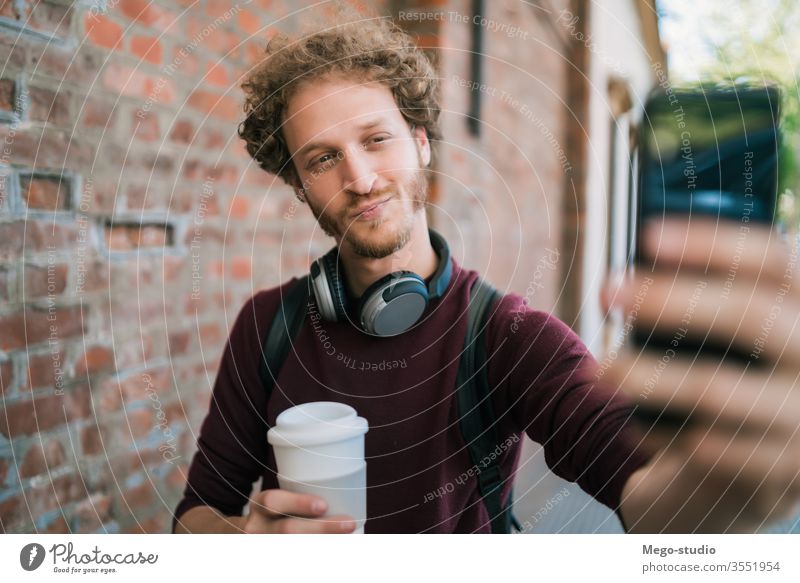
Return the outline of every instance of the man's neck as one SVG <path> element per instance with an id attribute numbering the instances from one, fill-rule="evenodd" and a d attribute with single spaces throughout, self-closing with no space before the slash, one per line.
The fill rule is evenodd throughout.
<path id="1" fill-rule="evenodd" d="M 343 249 L 340 252 L 339 258 L 343 265 L 343 270 L 347 284 L 348 290 L 354 297 L 360 297 L 369 286 L 382 277 L 396 271 L 404 270 L 413 272 L 419 275 L 424 279 L 431 277 L 438 267 L 438 258 L 430 242 L 427 224 L 424 219 L 415 221 L 410 239 L 403 248 L 388 256 L 380 259 L 362 257 Z"/>

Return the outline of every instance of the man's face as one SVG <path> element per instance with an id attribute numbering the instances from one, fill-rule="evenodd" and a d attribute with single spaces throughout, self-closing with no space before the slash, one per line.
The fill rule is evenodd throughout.
<path id="1" fill-rule="evenodd" d="M 283 133 L 310 207 L 324 232 L 335 238 L 340 247 L 347 244 L 356 254 L 366 257 L 383 258 L 404 247 L 411 235 L 413 223 L 423 211 L 428 187 L 426 167 L 430 160 L 430 147 L 423 127 L 411 130 L 399 110 L 390 90 L 378 82 L 364 83 L 340 79 L 332 79 L 303 85 L 288 103 Z"/>

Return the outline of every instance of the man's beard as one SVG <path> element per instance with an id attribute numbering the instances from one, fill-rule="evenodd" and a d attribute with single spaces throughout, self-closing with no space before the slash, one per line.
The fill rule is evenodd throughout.
<path id="1" fill-rule="evenodd" d="M 403 185 L 406 196 L 411 197 L 412 213 L 403 217 L 403 222 L 399 229 L 390 236 L 388 240 L 376 241 L 361 237 L 349 228 L 356 219 L 348 219 L 354 210 L 363 203 L 362 197 L 356 197 L 351 204 L 343 210 L 338 218 L 329 215 L 321 209 L 315 208 L 311 200 L 307 199 L 310 207 L 321 228 L 326 234 L 350 245 L 354 253 L 362 257 L 380 259 L 388 256 L 403 248 L 411 238 L 413 229 L 414 215 L 424 207 L 428 197 L 428 179 L 427 170 L 419 168 L 410 180 Z M 373 193 L 370 199 L 376 201 L 388 195 L 393 197 L 386 203 L 388 207 L 383 212 L 392 217 L 392 204 L 402 205 L 401 192 L 394 186 Z M 386 222 L 387 218 L 378 218 L 368 222 L 371 233 L 380 232 L 381 225 Z"/>

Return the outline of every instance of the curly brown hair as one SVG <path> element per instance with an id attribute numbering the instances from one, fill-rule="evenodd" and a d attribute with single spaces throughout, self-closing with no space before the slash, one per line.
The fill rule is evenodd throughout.
<path id="1" fill-rule="evenodd" d="M 440 112 L 439 99 L 439 80 L 427 55 L 417 47 L 408 34 L 386 17 L 345 21 L 305 34 L 294 40 L 281 33 L 276 34 L 265 46 L 266 57 L 248 75 L 242 85 L 245 95 L 245 119 L 239 126 L 237 135 L 246 141 L 246 149 L 261 168 L 280 177 L 287 185 L 299 187 L 300 181 L 282 133 L 283 118 L 288 102 L 304 83 L 318 81 L 323 78 L 343 77 L 361 82 L 378 81 L 391 90 L 400 111 L 410 127 L 417 126 L 424 127 L 432 146 L 441 138 L 438 120 Z"/>

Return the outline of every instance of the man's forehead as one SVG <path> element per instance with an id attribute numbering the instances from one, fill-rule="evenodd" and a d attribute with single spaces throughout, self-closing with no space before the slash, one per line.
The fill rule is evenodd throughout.
<path id="1" fill-rule="evenodd" d="M 295 155 L 300 156 L 317 146 L 329 136 L 333 138 L 336 134 L 352 131 L 361 132 L 383 125 L 391 125 L 402 121 L 402 117 L 391 92 L 388 88 L 378 83 L 360 84 L 353 82 L 331 82 L 324 86 L 314 86 L 300 91 L 291 99 L 287 108 L 287 118 L 284 128 L 294 139 L 287 136 L 288 141 L 296 143 L 290 145 L 301 148 Z"/>

